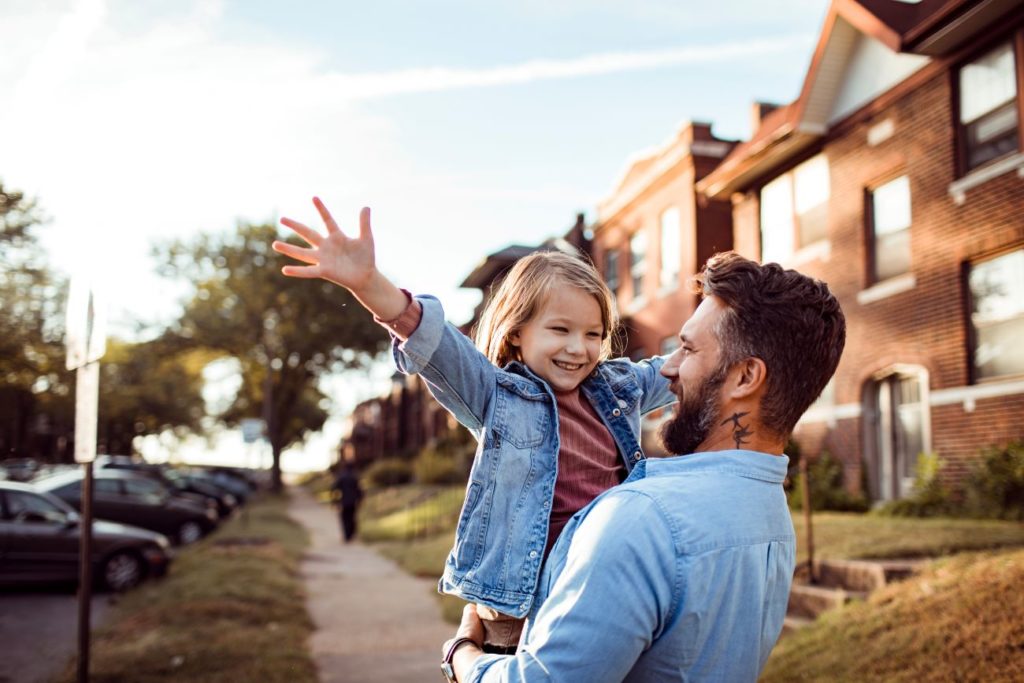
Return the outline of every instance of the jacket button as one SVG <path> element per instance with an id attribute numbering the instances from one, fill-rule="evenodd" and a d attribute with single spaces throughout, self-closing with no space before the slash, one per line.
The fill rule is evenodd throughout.
<path id="1" fill-rule="evenodd" d="M 532 559 L 537 557 L 538 555 L 537 551 L 531 551 L 529 554 L 530 558 Z"/>
<path id="2" fill-rule="evenodd" d="M 616 417 L 621 416 L 621 412 L 619 408 L 615 408 L 614 410 L 613 408 L 612 415 Z"/>
<path id="3" fill-rule="evenodd" d="M 636 461 L 640 459 L 642 454 L 639 450 L 633 454 L 633 458 L 635 462 Z"/>
<path id="4" fill-rule="evenodd" d="M 619 399 L 618 402 L 619 407 L 621 408 L 625 408 L 627 405 L 626 401 Z"/>

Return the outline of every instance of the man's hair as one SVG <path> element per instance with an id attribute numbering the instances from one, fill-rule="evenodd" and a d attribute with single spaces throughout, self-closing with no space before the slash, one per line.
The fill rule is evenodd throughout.
<path id="1" fill-rule="evenodd" d="M 475 344 L 494 365 L 502 367 L 512 360 L 520 360 L 519 349 L 511 344 L 512 336 L 537 315 L 550 296 L 561 288 L 574 287 L 593 296 L 599 305 L 602 319 L 602 342 L 599 360 L 606 360 L 611 356 L 613 333 L 618 323 L 612 296 L 605 283 L 592 264 L 582 258 L 558 251 L 541 251 L 521 258 L 511 269 L 485 307 L 475 332 Z"/>
<path id="2" fill-rule="evenodd" d="M 693 281 L 694 293 L 717 297 L 728 309 L 714 330 L 721 349 L 721 362 L 728 366 L 751 357 L 761 358 L 767 368 L 766 389 L 761 401 L 761 421 L 765 429 L 783 438 L 787 438 L 804 412 L 819 396 L 835 371 L 844 347 L 846 332 L 845 318 L 838 302 L 825 283 L 792 270 L 784 270 L 778 263 L 760 264 L 732 252 L 723 252 L 711 257 Z"/>

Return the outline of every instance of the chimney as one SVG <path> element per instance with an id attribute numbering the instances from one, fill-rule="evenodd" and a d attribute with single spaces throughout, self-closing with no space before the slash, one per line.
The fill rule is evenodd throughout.
<path id="1" fill-rule="evenodd" d="M 751 138 L 755 135 L 759 129 L 764 118 L 780 106 L 776 104 L 765 102 L 756 101 L 752 104 L 751 111 Z"/>

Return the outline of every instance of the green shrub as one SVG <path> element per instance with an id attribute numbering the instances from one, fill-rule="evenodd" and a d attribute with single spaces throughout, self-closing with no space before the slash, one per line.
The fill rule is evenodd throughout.
<path id="1" fill-rule="evenodd" d="M 824 510 L 854 512 L 862 512 L 868 509 L 868 503 L 863 496 L 849 493 L 844 486 L 844 470 L 841 461 L 834 457 L 826 450 L 818 458 L 808 463 L 808 474 L 810 489 L 811 510 Z M 798 511 L 803 509 L 803 473 L 797 473 L 792 479 L 793 485 L 788 493 L 789 505 L 792 510 Z"/>
<path id="2" fill-rule="evenodd" d="M 949 516 L 957 514 L 958 508 L 949 490 L 942 482 L 939 476 L 944 464 L 936 453 L 922 453 L 918 455 L 915 473 L 915 479 L 910 496 L 889 502 L 877 510 L 877 514 L 900 517 L 922 517 Z"/>
<path id="3" fill-rule="evenodd" d="M 398 458 L 383 458 L 370 464 L 365 471 L 363 476 L 369 488 L 382 488 L 401 485 L 410 483 L 413 478 L 413 471 L 412 466 L 408 461 Z"/>
<path id="4" fill-rule="evenodd" d="M 1024 441 L 1015 441 L 1004 447 L 991 447 L 982 452 L 982 457 L 972 468 L 966 481 L 964 489 L 964 505 L 966 514 L 975 517 L 1003 519 L 1017 521 L 1024 521 Z"/>
<path id="5" fill-rule="evenodd" d="M 422 484 L 457 484 L 466 482 L 466 477 L 458 466 L 454 455 L 431 448 L 425 448 L 419 455 L 413 463 L 413 470 L 416 482 Z"/>

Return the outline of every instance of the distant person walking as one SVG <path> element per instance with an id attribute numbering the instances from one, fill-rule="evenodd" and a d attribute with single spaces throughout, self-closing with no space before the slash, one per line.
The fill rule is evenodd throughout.
<path id="1" fill-rule="evenodd" d="M 357 532 L 357 516 L 358 506 L 362 499 L 363 494 L 355 470 L 351 463 L 345 462 L 341 466 L 332 486 L 332 491 L 338 492 L 340 498 L 339 503 L 341 528 L 344 542 L 348 543 L 354 538 Z"/>

